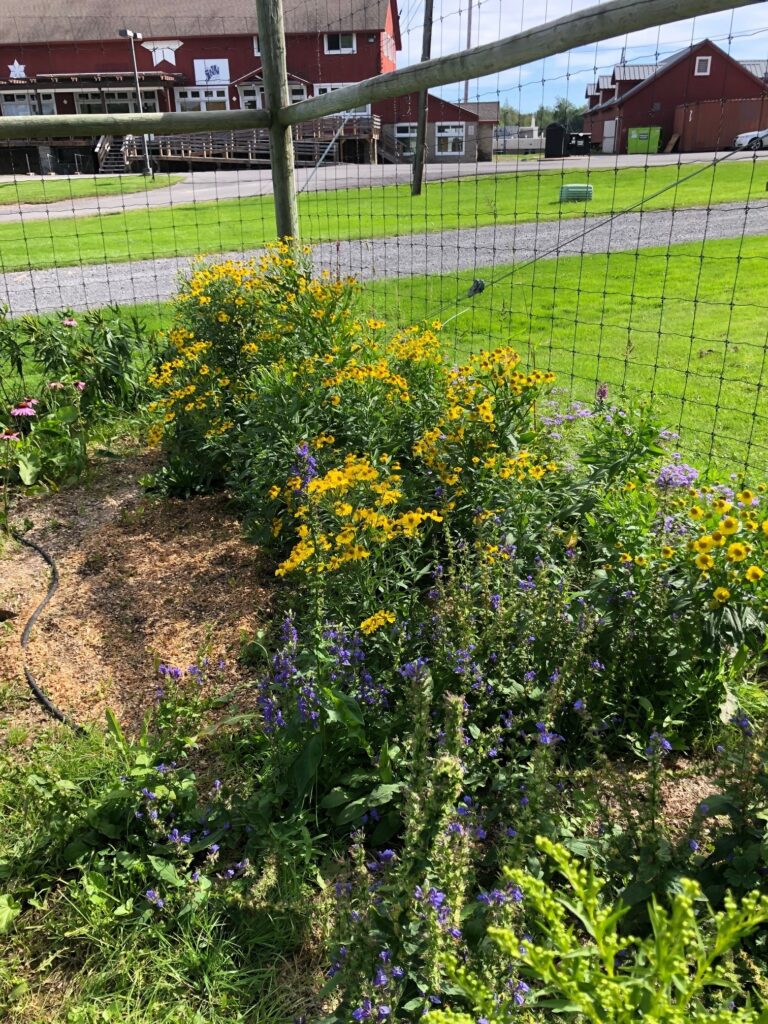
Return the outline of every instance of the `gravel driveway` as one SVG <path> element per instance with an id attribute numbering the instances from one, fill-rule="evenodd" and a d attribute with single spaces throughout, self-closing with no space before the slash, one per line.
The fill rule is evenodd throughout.
<path id="1" fill-rule="evenodd" d="M 611 222 L 601 217 L 456 230 L 437 233 L 318 244 L 315 249 L 315 266 L 366 280 L 426 274 L 440 274 L 529 260 L 533 257 L 553 258 L 560 254 L 618 252 L 688 242 L 753 235 L 768 235 L 768 200 L 748 203 L 718 205 L 710 210 L 692 208 L 617 215 Z M 9 305 L 12 316 L 68 308 L 80 309 L 116 303 L 132 303 L 165 300 L 174 294 L 178 274 L 189 266 L 189 257 L 120 263 L 101 264 L 0 274 L 0 302 Z M 214 258 L 250 256 L 251 252 L 220 254 Z"/>

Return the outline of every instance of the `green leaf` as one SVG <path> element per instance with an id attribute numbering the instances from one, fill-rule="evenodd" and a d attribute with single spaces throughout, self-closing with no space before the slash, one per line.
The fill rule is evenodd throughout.
<path id="1" fill-rule="evenodd" d="M 172 863 L 157 856 L 150 855 L 148 859 L 158 879 L 168 885 L 179 888 L 184 887 L 185 883 L 183 879 L 179 876 L 175 867 Z"/>
<path id="2" fill-rule="evenodd" d="M 320 734 L 315 734 L 305 746 L 295 761 L 291 769 L 292 776 L 300 799 L 304 796 L 315 777 L 323 754 L 323 742 Z"/>
<path id="3" fill-rule="evenodd" d="M 21 905 L 9 895 L 5 894 L 0 895 L 0 935 L 6 934 L 10 929 L 13 922 L 21 913 Z"/>
<path id="4" fill-rule="evenodd" d="M 22 482 L 25 486 L 30 486 L 34 484 L 38 478 L 42 468 L 40 461 L 37 456 L 29 452 L 25 452 L 18 456 L 17 462 L 17 466 L 20 478 Z"/>
<path id="5" fill-rule="evenodd" d="M 77 408 L 70 405 L 61 407 L 51 414 L 51 419 L 62 424 L 69 424 L 73 423 L 78 419 L 79 415 Z"/>

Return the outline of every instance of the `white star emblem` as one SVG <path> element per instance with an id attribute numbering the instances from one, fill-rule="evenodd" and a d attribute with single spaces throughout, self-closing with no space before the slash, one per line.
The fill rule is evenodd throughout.
<path id="1" fill-rule="evenodd" d="M 25 65 L 19 63 L 18 60 L 14 60 L 13 64 L 8 65 L 11 79 L 26 79 Z"/>

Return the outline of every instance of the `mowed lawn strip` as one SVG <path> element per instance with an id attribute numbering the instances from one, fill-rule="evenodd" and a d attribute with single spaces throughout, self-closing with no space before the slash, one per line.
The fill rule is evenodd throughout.
<path id="1" fill-rule="evenodd" d="M 157 174 L 153 180 L 140 175 L 98 176 L 77 178 L 51 179 L 46 178 L 30 180 L 17 179 L 12 181 L 0 180 L 0 205 L 35 204 L 51 203 L 73 198 L 96 197 L 150 191 L 170 186 L 182 180 L 183 175 Z"/>
<path id="2" fill-rule="evenodd" d="M 586 214 L 600 216 L 641 203 L 644 210 L 700 206 L 765 198 L 764 163 L 759 160 L 717 165 L 691 165 L 585 171 L 523 172 L 428 183 L 420 197 L 411 197 L 409 186 L 382 186 L 301 194 L 299 204 L 303 239 L 312 242 L 405 235 L 495 224 L 577 218 Z M 274 237 L 275 226 L 272 196 L 164 207 L 95 216 L 0 224 L 0 271 L 217 253 L 257 248 Z M 588 181 L 595 188 L 592 202 L 559 204 L 560 185 Z M 674 184 L 700 167 L 704 169 L 691 180 Z M 675 186 L 655 198 L 648 198 L 666 186 Z"/>

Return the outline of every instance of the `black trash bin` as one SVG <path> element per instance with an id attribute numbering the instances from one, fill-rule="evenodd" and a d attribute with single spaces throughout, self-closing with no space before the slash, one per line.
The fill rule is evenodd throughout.
<path id="1" fill-rule="evenodd" d="M 571 155 L 588 155 L 590 151 L 591 141 L 591 134 L 582 132 L 571 132 L 568 136 L 567 152 Z"/>
<path id="2" fill-rule="evenodd" d="M 557 123 L 550 123 L 545 130 L 545 158 L 565 156 L 567 150 L 568 134 L 563 126 Z"/>

